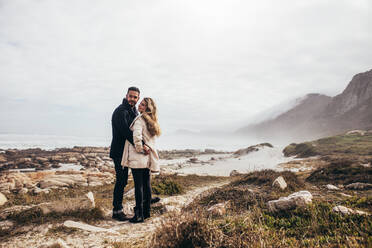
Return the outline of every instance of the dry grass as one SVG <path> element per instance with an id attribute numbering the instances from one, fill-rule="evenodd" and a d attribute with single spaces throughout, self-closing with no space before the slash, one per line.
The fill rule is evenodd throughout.
<path id="1" fill-rule="evenodd" d="M 372 167 L 367 167 L 357 164 L 350 160 L 343 159 L 341 160 L 335 160 L 329 165 L 322 168 L 317 169 L 311 173 L 311 175 L 305 180 L 313 183 L 332 184 L 344 184 L 344 185 L 356 182 L 372 183 Z"/>
<path id="2" fill-rule="evenodd" d="M 332 208 L 336 203 L 315 200 L 314 203 L 304 208 L 300 208 L 290 211 L 274 213 L 269 212 L 265 203 L 275 194 L 279 195 L 285 193 L 278 191 L 272 193 L 273 189 L 268 187 L 277 174 L 270 171 L 261 171 L 248 174 L 234 182 L 219 189 L 215 189 L 208 194 L 198 198 L 187 208 L 183 210 L 182 214 L 173 215 L 157 230 L 147 247 L 274 247 L 370 247 L 372 243 L 372 217 L 355 215 L 344 216 L 333 212 Z M 219 217 L 213 217 L 206 212 L 207 207 L 216 203 L 230 201 L 226 214 Z M 293 190 L 303 189 L 306 185 L 293 174 L 287 174 L 288 183 L 292 188 L 288 190 L 287 195 Z M 354 207 L 365 207 L 370 203 L 371 199 L 367 197 L 359 201 L 351 199 L 347 204 Z"/>
<path id="3" fill-rule="evenodd" d="M 177 195 L 196 188 L 201 187 L 215 183 L 225 182 L 231 180 L 227 177 L 206 176 L 190 175 L 183 176 L 173 175 L 157 175 L 152 179 L 151 183 L 153 192 L 158 195 L 163 196 Z"/>
<path id="4" fill-rule="evenodd" d="M 16 234 L 12 232 L 23 225 L 35 225 L 47 223 L 60 223 L 66 220 L 71 219 L 77 221 L 82 221 L 93 224 L 106 218 L 104 215 L 103 209 L 112 209 L 112 199 L 114 184 L 109 185 L 90 187 L 74 187 L 63 190 L 61 189 L 52 189 L 49 194 L 42 193 L 37 195 L 32 193 L 22 194 L 8 194 L 7 197 L 9 201 L 2 209 L 16 205 L 32 205 L 59 200 L 74 198 L 78 198 L 90 191 L 94 193 L 96 208 L 89 211 L 79 211 L 60 213 L 51 213 L 46 215 L 42 214 L 41 210 L 36 208 L 24 211 L 20 213 L 14 214 L 8 217 L 9 220 L 15 221 L 16 225 L 13 229 L 6 231 L 0 231 L 0 238 L 9 237 Z M 171 190 L 171 194 L 179 194 L 184 191 L 175 192 L 173 186 L 177 185 L 186 191 L 197 187 L 201 187 L 211 183 L 212 182 L 219 182 L 229 180 L 228 178 L 224 177 L 200 176 L 193 175 L 185 176 L 179 176 L 173 175 L 171 176 L 157 176 L 151 180 L 154 187 L 158 186 L 168 180 L 172 180 L 173 184 L 171 185 L 165 184 L 161 197 L 167 195 L 167 191 Z M 126 192 L 133 188 L 133 182 L 129 180 L 129 184 L 126 186 L 125 191 Z M 152 215 L 159 215 L 163 213 L 152 208 Z M 132 201 L 134 197 L 126 197 L 123 201 Z M 57 231 L 64 231 L 58 229 Z"/>
<path id="5" fill-rule="evenodd" d="M 340 135 L 319 139 L 314 141 L 297 144 L 293 143 L 286 147 L 282 152 L 287 156 L 295 156 L 303 158 L 316 155 L 321 155 L 321 156 L 334 154 L 343 155 L 371 156 L 372 156 L 372 133 L 367 133 L 364 135 L 354 134 L 344 135 Z"/>

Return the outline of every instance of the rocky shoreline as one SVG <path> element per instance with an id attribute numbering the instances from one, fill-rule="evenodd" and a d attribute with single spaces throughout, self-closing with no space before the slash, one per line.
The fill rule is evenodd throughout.
<path id="1" fill-rule="evenodd" d="M 72 148 L 60 148 L 49 151 L 37 148 L 21 150 L 16 149 L 0 150 L 0 192 L 4 194 L 25 194 L 29 192 L 34 194 L 47 193 L 52 189 L 77 187 L 98 186 L 112 184 L 115 179 L 115 174 L 114 165 L 109 155 L 109 148 L 105 147 L 74 147 Z M 196 157 L 207 154 L 223 154 L 227 153 L 213 150 L 214 149 L 198 150 L 187 149 L 183 150 L 159 151 L 160 157 L 164 160 L 168 161 L 175 160 L 182 158 L 185 160 L 182 165 L 172 162 L 163 167 L 161 172 L 168 173 L 167 168 L 169 170 L 190 164 L 205 163 Z"/>

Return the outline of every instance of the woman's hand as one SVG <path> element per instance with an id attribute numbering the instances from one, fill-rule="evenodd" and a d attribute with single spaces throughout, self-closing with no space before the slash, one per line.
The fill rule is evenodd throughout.
<path id="1" fill-rule="evenodd" d="M 144 154 L 147 155 L 150 153 L 151 149 L 152 148 L 148 147 L 145 143 L 145 145 L 143 145 Z"/>

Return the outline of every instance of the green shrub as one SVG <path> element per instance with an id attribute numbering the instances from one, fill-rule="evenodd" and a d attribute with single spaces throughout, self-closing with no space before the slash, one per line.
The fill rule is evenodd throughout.
<path id="1" fill-rule="evenodd" d="M 306 178 L 306 181 L 314 183 L 320 183 L 347 184 L 357 182 L 372 183 L 372 167 L 366 167 L 359 165 L 353 164 L 353 162 L 349 160 L 344 159 L 342 160 L 337 160 L 333 161 L 330 165 L 323 168 L 320 168 L 312 172 L 308 178 Z"/>
<path id="2" fill-rule="evenodd" d="M 243 174 L 240 178 L 236 180 L 231 183 L 232 186 L 245 185 L 253 184 L 254 185 L 271 187 L 275 179 L 281 176 L 284 178 L 287 184 L 287 191 L 292 191 L 300 189 L 304 187 L 304 182 L 296 176 L 296 174 L 290 171 L 284 171 L 280 172 L 269 169 L 264 169 L 266 170 L 254 171 L 252 172 L 247 174 Z"/>
<path id="3" fill-rule="evenodd" d="M 153 193 L 161 195 L 174 195 L 179 194 L 184 192 L 184 191 L 181 185 L 178 183 L 170 179 L 166 178 L 162 178 L 159 180 L 154 180 L 152 183 L 152 189 Z"/>

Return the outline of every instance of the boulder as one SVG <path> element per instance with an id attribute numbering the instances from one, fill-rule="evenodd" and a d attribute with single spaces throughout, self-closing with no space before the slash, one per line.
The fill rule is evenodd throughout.
<path id="1" fill-rule="evenodd" d="M 27 194 L 29 190 L 27 188 L 23 188 L 21 189 L 20 189 L 18 193 L 21 194 Z"/>
<path id="2" fill-rule="evenodd" d="M 345 197 L 349 198 L 353 196 L 343 193 L 339 193 L 339 195 Z"/>
<path id="3" fill-rule="evenodd" d="M 20 190 L 26 186 L 31 188 L 35 185 L 34 184 L 32 180 L 28 175 L 28 173 L 14 172 L 6 175 L 6 177 L 2 183 L 3 185 L 3 183 L 8 186 L 9 186 L 9 190 Z"/>
<path id="4" fill-rule="evenodd" d="M 282 176 L 279 176 L 279 177 L 275 179 L 272 185 L 272 186 L 282 189 L 280 190 L 285 190 L 283 189 L 287 188 L 287 184 Z"/>
<path id="5" fill-rule="evenodd" d="M 57 241 L 53 242 L 52 243 L 43 245 L 38 248 L 56 248 L 54 247 L 63 248 L 67 248 L 71 247 L 67 245 L 65 241 L 60 238 L 58 238 Z"/>
<path id="6" fill-rule="evenodd" d="M 119 235 L 120 233 L 111 229 L 102 228 L 86 224 L 81 222 L 77 222 L 69 220 L 66 220 L 63 225 L 66 227 L 72 228 L 76 228 L 87 231 L 92 232 L 106 232 Z"/>
<path id="7" fill-rule="evenodd" d="M 54 155 L 56 156 L 53 156 L 49 159 L 53 162 L 62 162 L 63 161 L 63 157 L 59 155 Z"/>
<path id="8" fill-rule="evenodd" d="M 8 201 L 5 195 L 0 192 L 0 206 L 2 206 Z"/>
<path id="9" fill-rule="evenodd" d="M 197 163 L 198 162 L 198 158 L 191 158 L 190 157 L 189 162 L 193 163 Z"/>
<path id="10" fill-rule="evenodd" d="M 35 194 L 46 193 L 44 194 L 49 194 L 50 193 L 50 189 L 41 189 L 37 187 L 33 189 L 33 193 Z"/>
<path id="11" fill-rule="evenodd" d="M 81 198 L 76 198 L 64 199 L 64 200 L 45 203 L 39 204 L 37 207 L 41 210 L 44 215 L 54 212 L 54 213 L 58 213 L 73 212 L 81 210 L 90 210 L 94 208 L 95 204 L 94 197 L 92 192 L 89 192 Z"/>
<path id="12" fill-rule="evenodd" d="M 44 157 L 36 157 L 35 160 L 40 163 L 45 163 L 49 161 L 49 159 Z"/>
<path id="13" fill-rule="evenodd" d="M 0 187 L 0 191 L 5 192 L 9 192 L 15 189 L 15 182 L 14 180 L 10 182 L 1 182 Z"/>
<path id="14" fill-rule="evenodd" d="M 230 173 L 230 177 L 238 176 L 242 174 L 240 173 L 236 170 L 232 170 Z"/>
<path id="15" fill-rule="evenodd" d="M 69 157 L 67 160 L 68 163 L 77 163 L 78 161 L 79 160 L 75 157 Z"/>
<path id="16" fill-rule="evenodd" d="M 273 148 L 273 146 L 269 143 L 263 143 L 255 145 L 242 149 L 240 149 L 238 150 L 233 153 L 234 156 L 237 157 L 249 154 L 249 153 L 256 152 L 264 148 L 265 147 Z"/>
<path id="17" fill-rule="evenodd" d="M 167 204 L 164 208 L 166 212 L 181 212 L 181 208 L 177 206 L 168 205 Z"/>
<path id="18" fill-rule="evenodd" d="M 7 158 L 4 156 L 6 155 L 0 154 L 0 163 L 4 163 L 7 162 Z"/>
<path id="19" fill-rule="evenodd" d="M 347 135 L 351 135 L 355 134 L 359 135 L 364 136 L 366 132 L 365 130 L 353 130 L 349 131 L 345 134 Z"/>
<path id="20" fill-rule="evenodd" d="M 222 203 L 216 204 L 207 209 L 207 212 L 215 216 L 221 216 L 226 214 L 226 210 L 227 202 Z"/>
<path id="21" fill-rule="evenodd" d="M 5 154 L 9 156 L 13 156 L 17 154 L 17 150 L 15 149 L 8 149 L 10 150 L 6 150 L 5 153 Z"/>
<path id="22" fill-rule="evenodd" d="M 308 191 L 300 191 L 292 194 L 286 197 L 281 197 L 277 200 L 272 200 L 267 203 L 270 211 L 277 212 L 275 211 L 288 210 L 293 209 L 297 207 L 303 207 L 312 202 L 312 194 Z"/>
<path id="23" fill-rule="evenodd" d="M 335 212 L 340 213 L 344 215 L 354 214 L 363 215 L 369 215 L 369 214 L 363 211 L 358 210 L 354 210 L 346 207 L 344 206 L 339 205 L 335 207 L 332 210 Z"/>
<path id="24" fill-rule="evenodd" d="M 49 178 L 46 178 L 39 182 L 39 187 L 43 189 L 47 188 L 56 187 L 70 187 L 76 185 L 80 185 L 87 182 L 86 178 L 79 174 L 58 174 L 60 175 L 55 175 Z"/>
<path id="25" fill-rule="evenodd" d="M 29 163 L 33 161 L 32 160 L 31 158 L 18 158 L 16 163 L 19 164 Z"/>
<path id="26" fill-rule="evenodd" d="M 351 190 L 365 190 L 372 189 L 372 184 L 367 183 L 363 183 L 358 182 L 354 183 L 353 183 L 346 186 L 346 189 Z"/>
<path id="27" fill-rule="evenodd" d="M 327 184 L 325 187 L 329 190 L 340 190 L 340 188 L 338 188 L 338 187 L 331 184 Z"/>
<path id="28" fill-rule="evenodd" d="M 215 153 L 217 152 L 213 149 L 206 149 L 205 148 L 204 153 Z"/>
<path id="29" fill-rule="evenodd" d="M 14 222 L 9 220 L 4 220 L 6 221 L 0 221 L 0 231 L 7 231 L 13 228 L 15 224 Z"/>
<path id="30" fill-rule="evenodd" d="M 26 211 L 30 209 L 31 209 L 37 205 L 29 205 L 25 206 L 17 205 L 9 208 L 3 209 L 0 212 L 0 220 L 6 220 L 8 216 L 21 213 L 21 212 Z"/>

